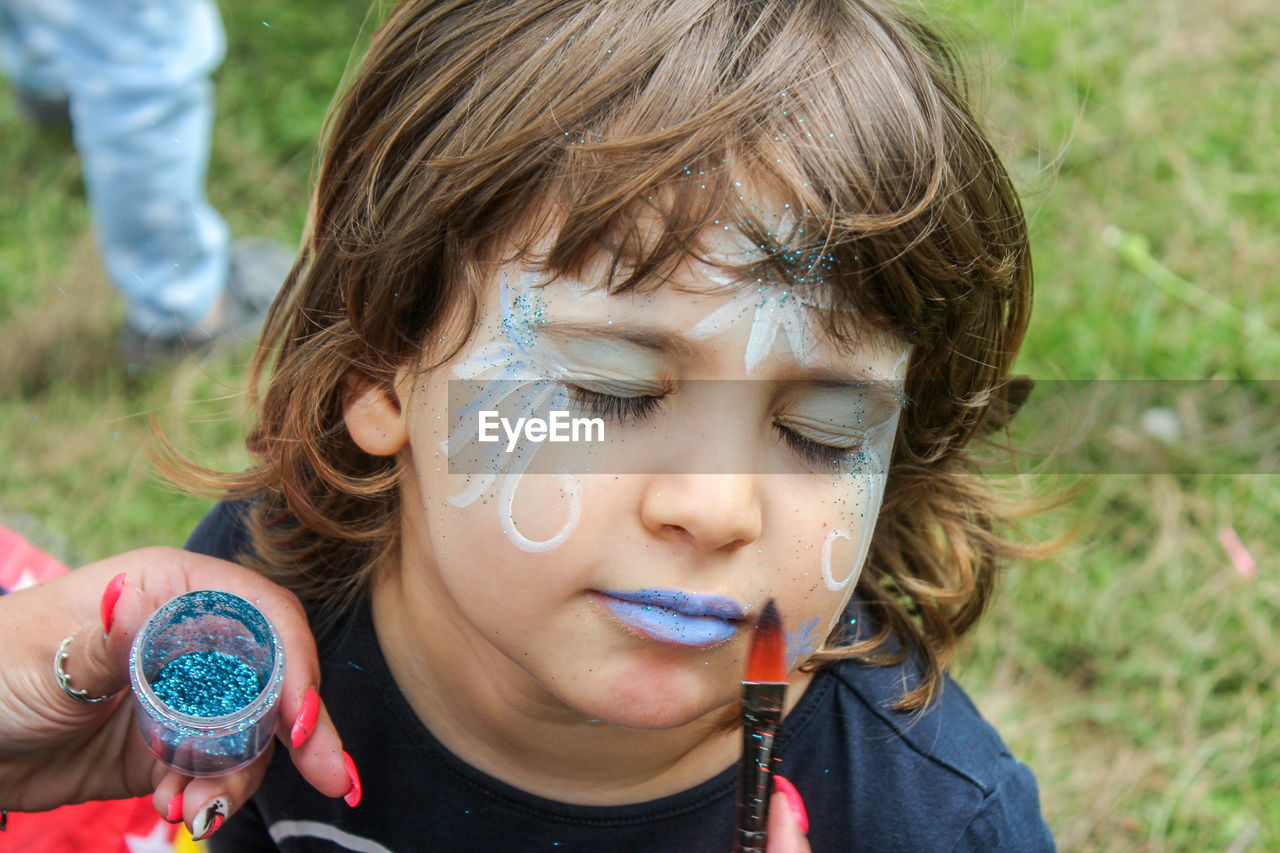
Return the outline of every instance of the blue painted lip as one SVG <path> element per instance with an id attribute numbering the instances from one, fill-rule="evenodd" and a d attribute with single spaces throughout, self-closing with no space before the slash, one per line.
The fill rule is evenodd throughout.
<path id="1" fill-rule="evenodd" d="M 724 596 L 698 595 L 673 590 L 643 589 L 631 591 L 603 591 L 604 602 L 615 618 L 655 641 L 689 647 L 702 647 L 726 641 L 735 634 L 744 615 L 742 607 L 735 601 Z"/>

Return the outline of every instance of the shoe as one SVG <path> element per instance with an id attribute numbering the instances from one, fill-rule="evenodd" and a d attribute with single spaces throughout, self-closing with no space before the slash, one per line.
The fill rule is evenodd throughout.
<path id="1" fill-rule="evenodd" d="M 210 340 L 235 338 L 234 344 L 245 340 L 256 341 L 264 323 L 266 316 L 293 264 L 295 253 L 282 244 L 263 238 L 247 238 L 233 243 L 225 300 L 228 309 L 221 324 L 210 335 Z"/>
<path id="2" fill-rule="evenodd" d="M 122 331 L 120 341 L 121 353 L 128 373 L 135 374 L 188 355 L 201 358 L 257 340 L 269 309 L 292 266 L 294 254 L 282 244 L 261 238 L 249 238 L 233 243 L 226 286 L 219 306 L 212 312 L 217 318 L 186 331 L 169 334 L 148 334 L 129 326 Z"/>
<path id="3" fill-rule="evenodd" d="M 17 108 L 24 117 L 43 128 L 54 129 L 70 127 L 71 122 L 68 98 L 64 95 L 51 97 L 18 84 L 14 91 Z"/>

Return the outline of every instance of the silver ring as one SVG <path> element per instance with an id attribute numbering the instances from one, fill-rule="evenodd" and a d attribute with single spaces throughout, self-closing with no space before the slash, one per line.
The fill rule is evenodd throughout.
<path id="1" fill-rule="evenodd" d="M 61 643 L 54 659 L 54 676 L 62 690 L 75 701 L 86 704 L 96 704 L 104 702 L 112 698 L 114 694 L 100 697 L 90 697 L 86 691 L 72 686 L 66 673 L 63 664 L 68 655 L 68 650 L 74 634 L 67 636 Z"/>

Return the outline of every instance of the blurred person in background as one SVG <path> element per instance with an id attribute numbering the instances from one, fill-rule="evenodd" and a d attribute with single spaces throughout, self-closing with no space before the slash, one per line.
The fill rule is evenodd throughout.
<path id="1" fill-rule="evenodd" d="M 0 0 L 0 64 L 9 78 L 21 113 L 44 128 L 70 125 L 82 163 L 87 198 L 104 268 L 126 303 L 126 323 L 120 337 L 123 358 L 131 371 L 185 352 L 256 337 L 260 322 L 291 262 L 291 253 L 283 247 L 258 238 L 232 243 L 228 227 L 204 194 L 215 101 L 210 75 L 225 55 L 225 34 L 213 0 Z"/>

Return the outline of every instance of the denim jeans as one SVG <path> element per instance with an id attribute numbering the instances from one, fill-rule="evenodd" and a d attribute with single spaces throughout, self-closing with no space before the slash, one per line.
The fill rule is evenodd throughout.
<path id="1" fill-rule="evenodd" d="M 144 335 L 173 335 L 186 331 L 207 314 L 226 282 L 229 262 L 229 229 L 205 197 L 205 185 L 213 112 L 213 90 L 209 76 L 224 56 L 225 35 L 213 0 L 0 0 L 0 60 L 13 83 L 27 94 L 43 100 L 68 99 L 75 143 L 80 154 L 91 215 L 105 269 L 126 300 L 128 323 Z"/>

